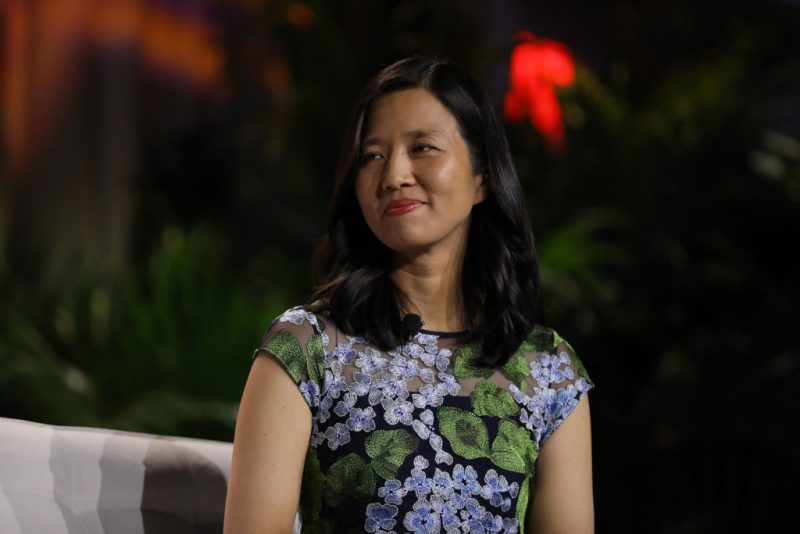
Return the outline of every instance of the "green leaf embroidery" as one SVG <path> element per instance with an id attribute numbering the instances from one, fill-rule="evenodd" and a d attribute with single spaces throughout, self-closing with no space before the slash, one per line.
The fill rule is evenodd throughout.
<path id="1" fill-rule="evenodd" d="M 402 429 L 394 430 L 376 430 L 367 437 L 365 444 L 366 452 L 372 460 L 370 466 L 379 476 L 387 480 L 396 478 L 398 469 L 408 455 L 418 448 L 419 441 L 417 437 Z"/>
<path id="2" fill-rule="evenodd" d="M 285 367 L 289 374 L 295 382 L 299 382 L 303 377 L 305 369 L 305 358 L 299 340 L 293 335 L 285 331 L 280 331 L 262 348 L 276 357 Z"/>
<path id="3" fill-rule="evenodd" d="M 489 416 L 502 418 L 517 416 L 519 413 L 519 407 L 511 395 L 488 380 L 483 380 L 476 385 L 471 396 L 473 407 L 473 413 L 478 416 Z"/>
<path id="4" fill-rule="evenodd" d="M 493 443 L 490 455 L 491 461 L 500 468 L 517 473 L 532 473 L 538 453 L 538 446 L 532 439 L 526 429 L 508 420 L 502 420 L 499 425 L 498 434 Z"/>
<path id="5" fill-rule="evenodd" d="M 308 341 L 306 349 L 307 356 L 306 359 L 306 366 L 310 379 L 320 385 L 322 384 L 324 375 L 324 348 L 322 343 L 322 339 L 320 335 L 313 335 Z"/>
<path id="6" fill-rule="evenodd" d="M 365 501 L 372 498 L 375 486 L 373 472 L 363 459 L 355 453 L 351 453 L 336 461 L 330 468 L 326 477 L 324 494 L 325 500 L 330 506 L 337 506 L 344 500 L 346 496 L 351 495 L 360 500 Z"/>
<path id="7" fill-rule="evenodd" d="M 525 521 L 529 498 L 530 482 L 532 475 L 528 475 L 524 480 L 521 485 L 518 497 L 516 511 L 516 516 L 518 520 L 519 529 L 520 533 L 525 531 Z"/>
<path id="8" fill-rule="evenodd" d="M 511 382 L 524 391 L 525 389 L 526 381 L 529 375 L 528 361 L 526 359 L 522 348 L 512 355 L 503 367 L 502 370 L 506 377 L 508 377 Z"/>
<path id="9" fill-rule="evenodd" d="M 437 410 L 440 432 L 449 442 L 454 452 L 466 459 L 472 459 L 488 456 L 488 431 L 483 421 L 477 416 L 470 412 L 453 407 L 442 407 Z"/>
<path id="10" fill-rule="evenodd" d="M 530 348 L 524 349 L 530 352 L 549 352 L 558 344 L 554 342 L 553 330 L 549 328 L 540 325 L 536 325 L 526 341 Z"/>
<path id="11" fill-rule="evenodd" d="M 309 446 L 307 454 L 304 468 L 302 481 L 301 506 L 303 521 L 315 521 L 319 518 L 322 502 L 322 497 L 325 484 L 325 478 L 322 472 L 316 450 Z"/>
<path id="12" fill-rule="evenodd" d="M 565 341 L 557 332 L 553 330 L 552 333 L 553 339 L 551 349 L 556 349 L 560 344 L 565 343 Z"/>
<path id="13" fill-rule="evenodd" d="M 476 365 L 477 355 L 476 357 L 475 348 L 471 345 L 466 345 L 458 349 L 455 354 L 454 375 L 459 378 L 480 377 L 489 377 L 494 373 L 494 369 L 481 368 Z"/>

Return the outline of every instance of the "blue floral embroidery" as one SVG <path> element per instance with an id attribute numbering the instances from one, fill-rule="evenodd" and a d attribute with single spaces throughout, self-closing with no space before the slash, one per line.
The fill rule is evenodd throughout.
<path id="1" fill-rule="evenodd" d="M 468 498 L 464 509 L 460 514 L 463 520 L 462 531 L 466 525 L 466 531 L 472 533 L 502 532 L 503 526 L 503 522 L 501 516 L 496 516 L 489 512 L 473 498 Z"/>
<path id="2" fill-rule="evenodd" d="M 306 402 L 310 406 L 317 406 L 319 403 L 320 389 L 318 385 L 312 380 L 308 380 L 300 384 L 299 388 Z"/>
<path id="3" fill-rule="evenodd" d="M 443 450 L 443 442 L 442 437 L 432 432 L 429 438 L 429 442 L 435 453 L 435 462 L 438 464 L 444 464 L 451 465 L 453 461 L 453 457 L 447 452 Z"/>
<path id="4" fill-rule="evenodd" d="M 438 375 L 440 382 L 439 386 L 442 387 L 445 392 L 450 395 L 457 395 L 461 387 L 456 378 L 451 374 L 444 372 L 440 372 Z"/>
<path id="5" fill-rule="evenodd" d="M 490 469 L 484 476 L 485 485 L 482 488 L 480 493 L 483 498 L 489 500 L 490 504 L 496 507 L 500 507 L 503 512 L 507 512 L 510 508 L 511 504 L 510 498 L 501 495 L 509 491 L 509 485 L 504 475 L 498 475 L 494 469 Z"/>
<path id="6" fill-rule="evenodd" d="M 400 379 L 407 381 L 418 375 L 419 371 L 416 361 L 412 359 L 410 360 L 405 358 L 400 355 L 396 355 L 392 361 L 389 369 L 391 374 Z"/>
<path id="7" fill-rule="evenodd" d="M 457 465 L 452 476 L 447 472 L 437 468 L 432 478 L 426 478 L 424 471 L 429 465 L 427 460 L 420 455 L 414 458 L 414 469 L 403 487 L 398 480 L 387 481 L 385 485 L 377 491 L 387 504 L 401 505 L 403 497 L 413 491 L 417 499 L 412 510 L 407 513 L 402 524 L 412 532 L 438 532 L 442 529 L 448 532 L 460 531 L 473 533 L 518 532 L 518 521 L 514 518 L 503 518 L 488 511 L 473 495 L 474 490 L 493 505 L 507 512 L 510 507 L 510 499 L 503 494 L 510 494 L 515 498 L 518 493 L 518 483 L 508 484 L 505 477 L 490 469 L 484 476 L 485 486 L 481 487 L 472 476 L 474 471 L 470 466 Z M 460 478 L 467 481 L 458 488 L 453 479 Z"/>
<path id="8" fill-rule="evenodd" d="M 461 521 L 458 515 L 458 510 L 452 502 L 448 502 L 443 505 L 441 516 L 441 526 L 447 531 L 454 531 L 460 529 Z"/>
<path id="9" fill-rule="evenodd" d="M 352 342 L 350 343 L 340 343 L 332 350 L 333 354 L 341 364 L 348 365 L 352 363 L 356 355 L 356 351 L 352 347 Z"/>
<path id="10" fill-rule="evenodd" d="M 515 518 L 503 518 L 503 531 L 507 534 L 518 534 L 518 520 Z"/>
<path id="11" fill-rule="evenodd" d="M 412 394 L 413 404 L 418 408 L 423 409 L 429 406 L 436 407 L 441 405 L 443 401 L 443 397 L 442 392 L 431 384 L 425 384 L 419 389 L 419 393 L 415 394 Z"/>
<path id="12" fill-rule="evenodd" d="M 454 492 L 454 486 L 450 474 L 437 468 L 432 479 L 432 486 L 433 494 L 445 500 L 449 500 L 452 496 Z"/>
<path id="13" fill-rule="evenodd" d="M 385 375 L 380 380 L 377 387 L 380 389 L 384 398 L 399 397 L 407 398 L 408 394 L 407 386 L 405 381 L 397 379 L 390 375 Z"/>
<path id="14" fill-rule="evenodd" d="M 317 418 L 320 423 L 325 423 L 330 417 L 330 409 L 333 403 L 334 399 L 330 396 L 325 396 L 319 404 L 319 408 L 317 414 Z"/>
<path id="15" fill-rule="evenodd" d="M 348 429 L 354 432 L 364 431 L 365 432 L 370 432 L 374 430 L 376 426 L 374 421 L 375 413 L 372 407 L 367 407 L 366 409 L 354 408 L 350 411 L 350 417 L 346 420 L 346 425 Z"/>
<path id="16" fill-rule="evenodd" d="M 419 419 L 412 420 L 412 427 L 420 438 L 425 439 L 429 438 L 433 430 L 434 417 L 431 410 L 425 410 L 419 414 Z"/>
<path id="17" fill-rule="evenodd" d="M 354 372 L 353 375 L 353 381 L 349 387 L 351 392 L 359 396 L 368 395 L 368 402 L 372 405 L 377 405 L 384 396 L 382 391 L 378 386 L 374 384 L 372 378 L 369 374 Z"/>
<path id="18" fill-rule="evenodd" d="M 447 349 L 439 349 L 436 344 L 426 346 L 425 350 L 419 357 L 425 364 L 431 367 L 435 367 L 440 371 L 446 371 L 450 364 L 450 359 L 452 355 L 451 351 Z"/>
<path id="19" fill-rule="evenodd" d="M 341 417 L 347 417 L 355 404 L 357 400 L 356 395 L 352 393 L 348 392 L 342 398 L 336 405 L 334 408 L 334 413 Z"/>
<path id="20" fill-rule="evenodd" d="M 382 357 L 380 352 L 370 347 L 366 347 L 364 351 L 359 353 L 355 361 L 355 365 L 362 370 L 362 372 L 368 375 L 374 375 L 381 372 L 388 367 L 388 360 Z"/>
<path id="21" fill-rule="evenodd" d="M 383 399 L 382 403 L 381 403 L 384 410 L 384 420 L 390 425 L 396 425 L 399 423 L 410 425 L 412 421 L 412 417 L 413 407 L 412 403 L 400 398 L 396 398 L 394 399 Z"/>
<path id="22" fill-rule="evenodd" d="M 307 321 L 311 324 L 311 320 L 309 317 L 310 314 L 301 307 L 296 307 L 286 311 L 286 312 L 279 317 L 280 322 L 289 322 L 293 324 L 300 325 Z M 314 321 L 316 324 L 316 319 L 314 316 Z"/>
<path id="23" fill-rule="evenodd" d="M 425 476 L 424 472 L 416 469 L 411 471 L 411 476 L 406 479 L 405 484 L 405 489 L 408 491 L 414 491 L 418 498 L 424 497 L 430 493 L 432 489 L 431 481 Z"/>
<path id="24" fill-rule="evenodd" d="M 363 457 L 365 467 L 372 469 L 370 461 L 385 462 L 384 469 L 393 465 L 392 454 L 407 454 L 407 444 L 418 437 L 429 445 L 435 457 L 413 456 L 413 468 L 395 465 L 395 476 L 374 489 L 378 501 L 365 506 L 364 531 L 377 534 L 395 534 L 395 530 L 422 532 L 518 533 L 520 527 L 512 512 L 519 494 L 519 484 L 508 479 L 518 476 L 493 467 L 485 471 L 487 458 L 471 465 L 460 459 L 456 465 L 448 443 L 437 432 L 435 409 L 462 391 L 461 382 L 450 372 L 453 354 L 451 350 L 439 347 L 439 336 L 421 333 L 404 345 L 383 353 L 370 346 L 364 338 L 338 334 L 335 347 L 331 345 L 320 318 L 297 307 L 284 313 L 279 320 L 296 325 L 309 323 L 322 341 L 324 374 L 320 383 L 305 377 L 297 383 L 308 405 L 314 407 L 310 445 L 315 449 L 326 442 L 331 451 L 341 450 L 338 457 L 354 453 L 362 457 L 363 435 L 379 430 L 385 432 L 372 448 L 378 456 Z M 528 364 L 530 380 L 526 387 L 510 384 L 506 387 L 520 407 L 519 423 L 529 430 L 537 443 L 546 439 L 575 408 L 581 396 L 593 386 L 573 368 L 573 360 L 566 351 L 539 353 Z M 323 473 L 330 469 L 321 455 Z M 412 426 L 408 430 L 393 428 L 399 425 Z M 301 348 L 308 341 L 299 337 Z"/>
<path id="25" fill-rule="evenodd" d="M 376 503 L 372 503 L 367 506 L 366 513 L 365 528 L 366 532 L 372 533 L 379 529 L 385 530 L 393 528 L 396 523 L 395 517 L 398 512 L 398 508 L 393 505 L 383 505 Z"/>
<path id="26" fill-rule="evenodd" d="M 414 460 L 414 469 L 411 470 L 411 476 L 406 479 L 404 487 L 408 491 L 414 491 L 418 499 L 426 496 L 432 491 L 433 485 L 432 481 L 426 477 L 424 470 L 428 467 L 429 463 L 423 456 L 417 456 Z"/>
<path id="27" fill-rule="evenodd" d="M 453 473 L 453 483 L 455 488 L 467 494 L 480 494 L 481 487 L 477 480 L 477 474 L 474 468 L 469 465 L 465 468 L 460 464 L 456 464 Z"/>
<path id="28" fill-rule="evenodd" d="M 574 372 L 569 365 L 571 361 L 566 351 L 558 354 L 542 354 L 529 364 L 531 376 L 539 387 L 534 387 L 533 395 L 529 396 L 513 384 L 508 388 L 516 402 L 522 406 L 519 419 L 532 434 L 535 440 L 540 443 L 544 441 L 578 405 L 578 400 L 582 394 L 590 389 L 590 384 L 582 377 L 575 378 Z M 570 383 L 565 387 L 554 389 L 550 387 L 573 379 L 575 384 Z"/>
<path id="29" fill-rule="evenodd" d="M 325 395 L 335 399 L 339 397 L 341 393 L 348 391 L 348 385 L 341 374 L 342 370 L 342 366 L 341 362 L 333 361 L 330 366 L 330 369 L 325 371 L 324 386 L 323 388 Z"/>
<path id="30" fill-rule="evenodd" d="M 423 534 L 432 534 L 439 533 L 441 524 L 439 514 L 434 508 L 431 503 L 424 499 L 419 499 L 413 506 L 413 511 L 407 512 L 402 524 L 412 532 Z"/>
<path id="31" fill-rule="evenodd" d="M 325 434 L 329 447 L 332 451 L 337 449 L 337 448 L 350 442 L 350 432 L 347 426 L 341 423 L 337 423 L 333 426 L 330 426 L 326 429 Z"/>
<path id="32" fill-rule="evenodd" d="M 378 490 L 378 496 L 385 499 L 383 500 L 388 504 L 400 505 L 402 503 L 402 499 L 407 493 L 407 489 L 404 488 L 399 480 L 387 480 L 383 487 Z"/>
<path id="33" fill-rule="evenodd" d="M 422 381 L 427 384 L 433 383 L 435 379 L 435 375 L 432 369 L 428 368 L 423 368 L 419 370 L 419 376 Z"/>

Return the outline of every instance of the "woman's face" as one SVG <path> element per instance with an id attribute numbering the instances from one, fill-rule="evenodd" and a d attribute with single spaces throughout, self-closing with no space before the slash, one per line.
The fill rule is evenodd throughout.
<path id="1" fill-rule="evenodd" d="M 399 254 L 416 254 L 438 248 L 453 252 L 461 251 L 466 239 L 472 207 L 486 198 L 481 174 L 473 174 L 467 145 L 461 134 L 457 120 L 435 96 L 425 89 L 414 88 L 386 94 L 374 102 L 366 125 L 355 186 L 357 199 L 369 228 L 385 246 Z"/>

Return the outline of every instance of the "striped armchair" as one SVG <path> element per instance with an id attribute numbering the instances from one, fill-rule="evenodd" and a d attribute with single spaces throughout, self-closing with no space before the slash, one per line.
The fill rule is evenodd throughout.
<path id="1" fill-rule="evenodd" d="M 95 533 L 146 534 L 221 533 L 232 447 L 229 443 L 139 434 L 90 428 L 58 427 L 0 417 L 0 532 L 6 534 L 27 533 L 60 534 Z"/>

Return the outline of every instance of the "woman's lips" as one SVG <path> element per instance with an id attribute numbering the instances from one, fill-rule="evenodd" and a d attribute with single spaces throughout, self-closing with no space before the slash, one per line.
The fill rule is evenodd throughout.
<path id="1" fill-rule="evenodd" d="M 390 202 L 385 209 L 385 215 L 401 215 L 409 212 L 424 204 L 420 201 L 412 199 L 401 199 Z"/>

